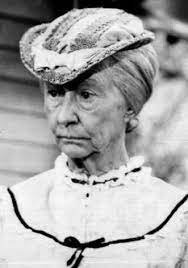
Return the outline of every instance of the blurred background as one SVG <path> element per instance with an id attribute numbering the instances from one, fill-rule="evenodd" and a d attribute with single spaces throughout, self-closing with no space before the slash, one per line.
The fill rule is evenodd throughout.
<path id="1" fill-rule="evenodd" d="M 71 0 L 67 1 L 51 0 L 1 0 L 0 5 L 0 153 L 0 184 L 12 185 L 43 171 L 53 167 L 54 160 L 58 154 L 53 138 L 48 128 L 43 109 L 43 100 L 36 79 L 30 75 L 20 62 L 18 44 L 22 35 L 29 27 L 49 21 L 73 8 L 94 7 L 108 7 L 121 8 L 142 18 L 146 28 L 155 32 L 156 38 L 154 42 L 159 58 L 160 70 L 155 82 L 153 95 L 139 116 L 139 127 L 128 136 L 128 148 L 131 155 L 145 155 L 146 165 L 151 166 L 153 174 L 181 188 L 188 190 L 188 2 L 181 0 L 83 0 Z"/>

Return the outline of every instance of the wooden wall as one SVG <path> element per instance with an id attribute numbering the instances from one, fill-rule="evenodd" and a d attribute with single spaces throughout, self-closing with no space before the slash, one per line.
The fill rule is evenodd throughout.
<path id="1" fill-rule="evenodd" d="M 38 87 L 38 83 L 23 66 L 19 58 L 18 43 L 21 36 L 27 28 L 40 23 L 51 20 L 54 16 L 53 9 L 47 1 L 29 0 L 7 0 L 5 1 L 0 1 L 0 184 L 11 185 L 52 167 L 55 158 L 57 154 L 57 150 L 52 136 L 48 128 L 43 109 L 43 101 Z"/>

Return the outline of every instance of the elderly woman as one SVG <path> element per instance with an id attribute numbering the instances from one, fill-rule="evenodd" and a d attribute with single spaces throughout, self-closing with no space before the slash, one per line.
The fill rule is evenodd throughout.
<path id="1" fill-rule="evenodd" d="M 97 8 L 93 9 L 73 10 L 49 23 L 34 27 L 25 34 L 20 42 L 22 62 L 40 81 L 44 96 L 45 108 L 49 123 L 61 152 L 53 169 L 9 188 L 1 187 L 1 234 L 0 247 L 1 267 L 36 267 L 63 268 L 67 267 L 124 268 L 132 267 L 139 268 L 163 268 L 186 267 L 187 231 L 186 217 L 188 210 L 186 193 L 150 175 L 150 169 L 143 166 L 142 157 L 129 158 L 126 148 L 126 133 L 136 126 L 136 116 L 152 93 L 152 84 L 157 68 L 156 55 L 150 44 L 154 34 L 144 30 L 141 21 L 137 18 L 121 10 Z"/>

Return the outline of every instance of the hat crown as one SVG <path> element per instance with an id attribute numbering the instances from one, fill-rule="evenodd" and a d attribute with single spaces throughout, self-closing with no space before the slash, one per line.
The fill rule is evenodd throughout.
<path id="1" fill-rule="evenodd" d="M 130 35 L 129 37 L 134 34 L 143 32 L 144 30 L 142 23 L 138 18 L 119 9 L 101 8 L 89 8 L 85 9 L 75 9 L 62 16 L 51 22 L 48 28 L 43 35 L 43 39 L 39 38 L 40 42 L 42 41 L 42 46 L 47 49 L 55 51 L 61 54 L 63 52 L 71 52 L 77 50 L 96 47 L 100 46 L 100 42 L 99 42 L 102 38 L 104 33 L 108 31 L 111 27 L 115 26 L 119 27 L 119 35 L 121 35 L 120 32 L 126 32 L 126 36 Z M 38 39 L 34 42 L 37 43 Z M 119 36 L 120 40 L 121 36 Z"/>
<path id="2" fill-rule="evenodd" d="M 101 8 L 87 8 L 85 9 L 74 9 L 56 19 L 50 23 L 36 26 L 27 31 L 20 41 L 20 47 L 21 57 L 24 64 L 33 74 L 41 79 L 49 81 L 53 83 L 62 84 L 75 78 L 75 77 L 111 55 L 122 49 L 129 49 L 136 48 L 151 42 L 155 38 L 151 32 L 144 30 L 141 20 L 135 16 L 119 9 Z"/>

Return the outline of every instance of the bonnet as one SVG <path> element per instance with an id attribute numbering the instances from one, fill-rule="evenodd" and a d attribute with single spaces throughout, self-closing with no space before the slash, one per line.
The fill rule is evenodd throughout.
<path id="1" fill-rule="evenodd" d="M 82 73 L 86 71 L 94 65 L 100 62 L 106 58 L 121 50 L 128 50 L 140 47 L 151 42 L 154 38 L 153 33 L 144 29 L 141 20 L 135 16 L 125 12 L 125 10 L 105 8 L 86 8 L 84 9 L 74 9 L 52 21 L 52 22 L 39 25 L 31 28 L 24 34 L 20 41 L 20 51 L 22 62 L 31 73 L 36 77 L 42 80 L 55 84 L 63 84 L 72 80 Z"/>

